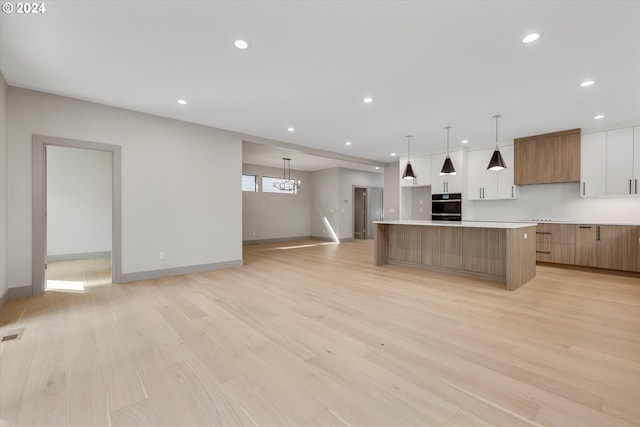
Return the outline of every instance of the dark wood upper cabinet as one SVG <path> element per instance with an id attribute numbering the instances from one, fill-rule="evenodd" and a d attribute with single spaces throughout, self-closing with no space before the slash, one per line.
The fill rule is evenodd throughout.
<path id="1" fill-rule="evenodd" d="M 519 185 L 570 182 L 580 182 L 580 143 L 581 131 L 579 128 L 565 131 L 514 139 L 514 184 Z"/>

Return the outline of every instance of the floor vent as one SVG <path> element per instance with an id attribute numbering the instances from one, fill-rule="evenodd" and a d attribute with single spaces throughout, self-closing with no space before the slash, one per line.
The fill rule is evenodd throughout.
<path id="1" fill-rule="evenodd" d="M 7 341 L 20 339 L 22 334 L 25 328 L 21 328 L 21 329 L 9 331 L 2 337 L 1 342 Z"/>

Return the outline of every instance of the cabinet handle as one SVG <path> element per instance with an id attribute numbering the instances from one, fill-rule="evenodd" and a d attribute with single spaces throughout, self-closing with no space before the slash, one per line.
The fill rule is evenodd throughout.
<path id="1" fill-rule="evenodd" d="M 583 196 L 586 195 L 586 182 L 583 182 Z"/>
<path id="2" fill-rule="evenodd" d="M 579 226 L 579 228 L 584 229 L 590 229 L 593 227 L 589 226 Z"/>
<path id="3" fill-rule="evenodd" d="M 514 198 L 514 187 L 512 184 L 511 193 L 511 198 Z"/>
<path id="4" fill-rule="evenodd" d="M 599 241 L 600 241 L 600 226 L 597 226 L 597 231 L 596 240 Z"/>
<path id="5" fill-rule="evenodd" d="M 479 198 L 482 199 L 482 188 L 479 188 Z"/>
<path id="6" fill-rule="evenodd" d="M 550 251 L 536 251 L 536 253 L 548 254 L 552 254 L 551 253 Z"/>
<path id="7" fill-rule="evenodd" d="M 536 234 L 546 235 L 550 235 L 553 233 L 549 232 L 537 232 L 536 230 Z"/>
<path id="8" fill-rule="evenodd" d="M 629 194 L 632 194 L 632 181 L 630 178 L 629 183 Z"/>
<path id="9" fill-rule="evenodd" d="M 636 177 L 635 182 L 635 194 L 638 194 L 638 180 Z"/>

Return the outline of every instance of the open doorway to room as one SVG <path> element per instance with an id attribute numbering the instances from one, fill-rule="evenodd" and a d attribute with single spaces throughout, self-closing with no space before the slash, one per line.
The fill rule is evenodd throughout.
<path id="1" fill-rule="evenodd" d="M 112 152 L 48 145 L 45 152 L 46 164 L 46 269 L 45 291 L 52 291 L 84 292 L 88 286 L 111 284 L 112 214 Z"/>
<path id="2" fill-rule="evenodd" d="M 121 216 L 120 212 L 121 198 L 121 146 L 34 135 L 33 140 L 33 213 L 32 294 L 36 295 L 48 290 L 83 292 L 86 287 L 121 282 Z"/>
<path id="3" fill-rule="evenodd" d="M 383 220 L 383 189 L 375 187 L 358 187 L 354 186 L 353 203 L 354 227 L 354 239 L 374 239 L 374 231 L 373 222 Z"/>

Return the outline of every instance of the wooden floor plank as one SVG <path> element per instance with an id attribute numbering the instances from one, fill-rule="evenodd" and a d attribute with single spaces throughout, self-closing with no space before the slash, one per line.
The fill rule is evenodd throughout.
<path id="1" fill-rule="evenodd" d="M 62 426 L 86 425 L 107 426 L 368 426 L 410 425 L 423 426 L 541 425 L 620 426 L 640 425 L 640 282 L 638 278 L 538 265 L 536 278 L 512 293 L 490 282 L 394 265 L 374 266 L 372 241 L 332 242 L 302 241 L 245 246 L 243 267 L 123 284 L 110 284 L 109 259 L 50 263 L 50 279 L 83 281 L 85 291 L 72 293 L 49 291 L 39 296 L 8 301 L 0 312 L 0 333 L 25 328 L 20 339 L 0 343 L 0 424 Z"/>

